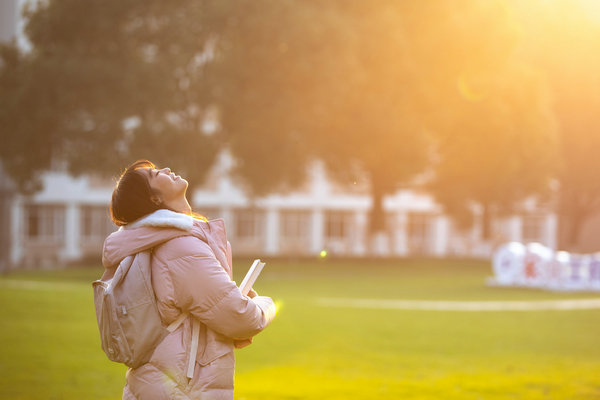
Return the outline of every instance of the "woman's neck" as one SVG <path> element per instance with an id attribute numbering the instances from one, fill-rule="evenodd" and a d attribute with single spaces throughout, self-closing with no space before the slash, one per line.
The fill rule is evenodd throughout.
<path id="1" fill-rule="evenodd" d="M 189 204 L 189 203 L 185 197 L 178 199 L 165 204 L 168 208 L 174 211 L 186 214 L 190 214 L 191 212 L 191 208 Z"/>

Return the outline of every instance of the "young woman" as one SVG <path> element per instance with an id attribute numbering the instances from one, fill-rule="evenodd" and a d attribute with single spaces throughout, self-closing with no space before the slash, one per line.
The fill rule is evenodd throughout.
<path id="1" fill-rule="evenodd" d="M 232 280 L 232 266 L 231 249 L 226 237 L 223 220 L 208 220 L 194 215 L 186 198 L 187 181 L 166 168 L 158 169 L 150 161 L 142 160 L 130 165 L 121 176 L 114 189 L 110 209 L 113 222 L 122 228 L 105 239 L 103 253 L 103 263 L 106 270 L 102 280 L 109 279 L 123 258 L 151 248 L 152 285 L 156 295 L 159 312 L 164 326 L 183 321 L 156 348 L 149 362 L 135 369 L 128 370 L 122 399 L 233 399 L 234 377 L 234 349 L 249 345 L 253 337 L 267 326 L 275 315 L 275 308 L 270 298 L 257 295 L 253 290 L 245 297 Z"/>

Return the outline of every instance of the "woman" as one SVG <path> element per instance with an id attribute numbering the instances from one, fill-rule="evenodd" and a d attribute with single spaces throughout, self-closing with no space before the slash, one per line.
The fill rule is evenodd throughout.
<path id="1" fill-rule="evenodd" d="M 232 266 L 231 249 L 226 238 L 223 220 L 208 221 L 193 214 L 186 198 L 187 181 L 171 172 L 169 168 L 157 169 L 150 161 L 142 160 L 130 165 L 121 176 L 113 192 L 110 210 L 113 221 L 121 228 L 106 239 L 103 251 L 103 263 L 106 269 L 103 280 L 110 279 L 121 260 L 128 256 L 152 248 L 152 282 L 162 323 L 166 326 L 177 326 L 156 348 L 149 362 L 127 372 L 123 399 L 233 399 L 234 375 L 234 347 L 240 348 L 249 345 L 253 337 L 268 325 L 274 316 L 275 308 L 270 298 L 259 296 L 252 290 L 248 296 L 243 295 L 232 280 Z"/>

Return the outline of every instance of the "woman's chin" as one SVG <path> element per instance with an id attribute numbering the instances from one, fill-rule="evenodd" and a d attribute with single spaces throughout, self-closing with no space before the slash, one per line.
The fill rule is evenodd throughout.
<path id="1" fill-rule="evenodd" d="M 185 194 L 187 190 L 188 186 L 188 182 L 185 179 L 181 178 L 177 181 L 178 186 L 179 186 L 181 191 Z"/>

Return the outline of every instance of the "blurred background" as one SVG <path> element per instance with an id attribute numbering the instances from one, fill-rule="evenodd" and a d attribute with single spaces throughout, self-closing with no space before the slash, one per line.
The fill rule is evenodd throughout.
<path id="1" fill-rule="evenodd" d="M 195 210 L 210 217 L 225 217 L 237 251 L 245 254 L 312 255 L 325 251 L 345 256 L 380 255 L 489 256 L 494 247 L 509 240 L 540 242 L 552 248 L 586 252 L 597 251 L 600 201 L 598 134 L 600 5 L 596 0 L 458 1 L 410 2 L 181 1 L 171 5 L 160 1 L 2 1 L 2 40 L 0 108 L 3 218 L 2 265 L 38 264 L 51 258 L 62 262 L 97 255 L 104 237 L 112 228 L 106 217 L 113 179 L 131 162 L 142 157 L 183 174 L 191 182 L 190 195 Z"/>
<path id="2" fill-rule="evenodd" d="M 211 218 L 224 218 L 241 275 L 252 256 L 266 258 L 272 274 L 260 287 L 284 300 L 279 325 L 242 355 L 238 377 L 244 388 L 237 398 L 536 398 L 600 399 L 597 311 L 471 314 L 341 309 L 306 304 L 307 293 L 317 297 L 378 297 L 440 300 L 551 300 L 570 295 L 484 288 L 494 250 L 507 241 L 538 242 L 553 249 L 592 254 L 600 250 L 600 11 L 599 0 L 440 0 L 422 1 L 302 0 L 0 0 L 0 272 L 0 301 L 5 311 L 1 343 L 15 343 L 0 359 L 0 395 L 10 398 L 113 398 L 123 384 L 123 371 L 102 358 L 95 331 L 89 284 L 101 274 L 99 261 L 104 238 L 114 230 L 107 209 L 116 177 L 133 161 L 143 158 L 173 170 L 191 182 L 187 194 L 195 211 Z M 87 356 L 87 364 L 61 353 L 68 344 Z M 51 397 L 36 388 L 54 384 Z M 70 271 L 54 271 L 67 265 L 88 266 Z"/>
<path id="3" fill-rule="evenodd" d="M 600 5 L 596 0 L 458 1 L 413 2 L 311 1 L 181 1 L 171 5 L 161 1 L 2 1 L 2 40 L 0 107 L 3 221 L 2 242 L 3 268 L 53 259 L 61 262 L 97 255 L 104 237 L 113 229 L 107 219 L 107 207 L 114 178 L 131 162 L 142 157 L 183 174 L 191 184 L 189 192 L 194 208 L 209 217 L 225 217 L 237 251 L 243 254 L 314 255 L 322 251 L 345 256 L 381 255 L 488 256 L 496 246 L 509 240 L 540 242 L 554 249 L 589 252 L 598 250 L 600 197 L 598 134 Z"/>

